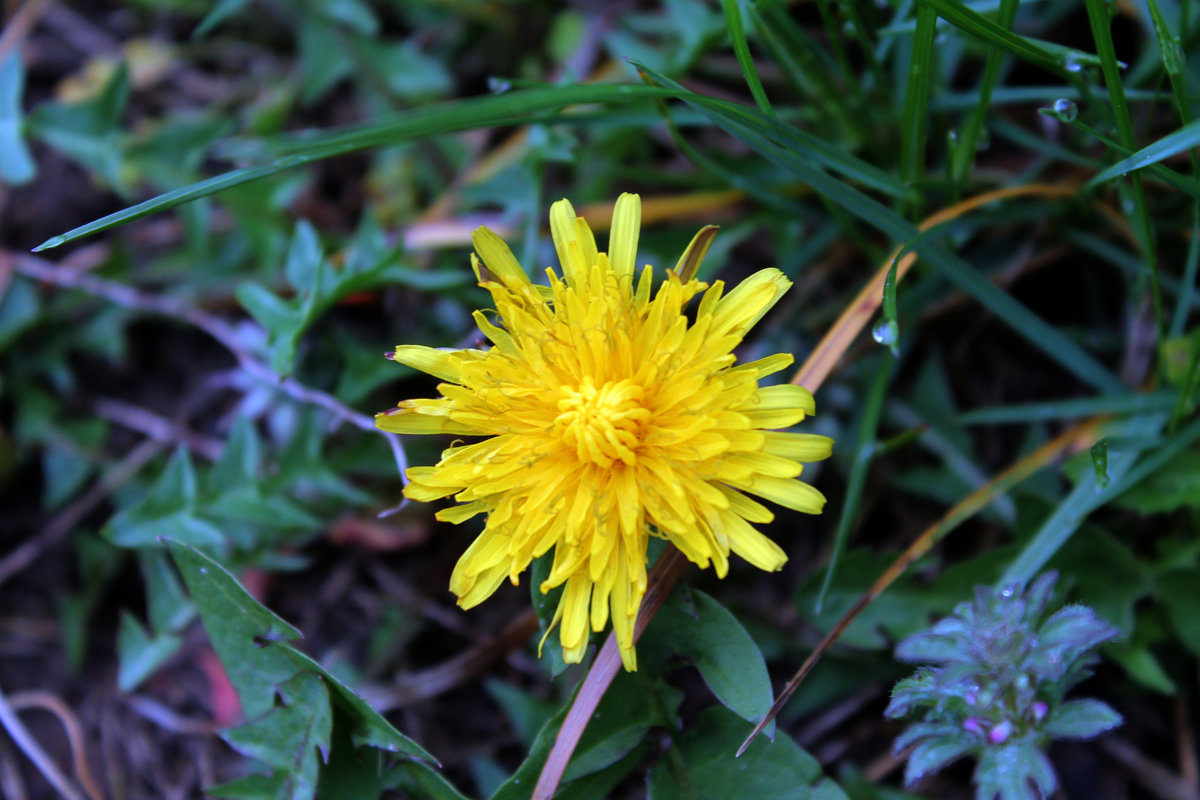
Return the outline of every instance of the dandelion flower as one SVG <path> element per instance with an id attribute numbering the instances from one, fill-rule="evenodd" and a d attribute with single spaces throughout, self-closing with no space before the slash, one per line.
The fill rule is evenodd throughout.
<path id="1" fill-rule="evenodd" d="M 408 400 L 376 417 L 377 427 L 397 433 L 488 437 L 475 443 L 454 442 L 436 466 L 410 467 L 404 496 L 424 503 L 453 495 L 459 503 L 436 513 L 439 520 L 455 523 L 486 514 L 485 529 L 458 561 L 449 586 L 465 609 L 489 597 L 506 577 L 514 583 L 533 560 L 553 549 L 553 564 L 541 592 L 565 585 L 554 619 L 567 662 L 581 661 L 590 630 L 603 631 L 610 616 L 626 670 L 636 669 L 633 626 L 645 590 L 648 536 L 664 537 L 693 562 L 725 576 L 731 551 L 762 570 L 780 570 L 787 555 L 751 524 L 771 522 L 774 514 L 748 494 L 803 512 L 819 514 L 826 500 L 816 489 L 799 480 L 803 463 L 827 458 L 833 442 L 825 436 L 781 431 L 815 412 L 810 391 L 790 384 L 759 387 L 759 379 L 788 367 L 793 357 L 783 353 L 740 365 L 732 351 L 791 284 L 776 268 L 758 271 L 727 294 L 721 280 L 709 286 L 690 277 L 709 240 L 698 234 L 673 272 L 655 290 L 650 265 L 634 275 L 641 207 L 638 195 L 623 194 L 615 205 L 608 253 L 599 252 L 590 228 L 565 199 L 552 205 L 549 224 L 563 274 L 547 269 L 548 287 L 532 283 L 505 243 L 486 227 L 474 232 L 472 268 L 495 302 L 496 323 L 477 310 L 473 317 L 492 345 L 486 349 L 441 350 L 412 344 L 396 347 L 393 359 L 441 379 L 438 398 Z M 684 306 L 702 296 L 690 325 Z"/>

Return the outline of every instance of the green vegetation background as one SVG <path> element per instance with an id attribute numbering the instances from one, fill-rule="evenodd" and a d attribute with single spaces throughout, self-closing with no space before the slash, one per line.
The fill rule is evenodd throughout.
<path id="1" fill-rule="evenodd" d="M 666 268 L 702 223 L 723 226 L 699 277 L 733 281 L 763 266 L 779 266 L 797 286 L 743 347 L 744 358 L 785 350 L 801 360 L 897 246 L 919 254 L 874 330 L 887 348 L 863 335 L 819 392 L 811 430 L 837 438 L 834 460 L 806 474 L 832 501 L 820 519 L 782 513 L 769 532 L 792 557 L 778 576 L 737 565 L 723 583 L 693 572 L 641 644 L 643 669 L 614 683 L 569 768 L 559 797 L 902 797 L 891 742 L 903 728 L 881 716 L 891 684 L 907 671 L 891 657 L 894 644 L 971 597 L 972 587 L 1061 572 L 1057 600 L 1085 602 L 1122 631 L 1087 689 L 1127 717 L 1115 739 L 1053 751 L 1069 797 L 1128 785 L 1135 796 L 1195 796 L 1196 659 L 1200 652 L 1200 423 L 1196 273 L 1200 246 L 1200 12 L 1187 0 L 758 2 L 581 3 L 323 0 L 144 0 L 76 5 L 35 0 L 10 10 L 0 49 L 0 693 L 77 797 L 191 796 L 222 782 L 218 797 L 525 797 L 583 671 L 533 657 L 538 636 L 526 584 L 466 614 L 454 608 L 445 581 L 473 531 L 434 523 L 430 507 L 398 505 L 402 463 L 431 464 L 445 442 L 391 439 L 373 431 L 370 414 L 434 387 L 381 355 L 399 342 L 455 347 L 476 341 L 469 311 L 487 303 L 468 272 L 469 231 L 480 223 L 502 232 L 534 275 L 554 257 L 543 226 L 548 203 L 566 195 L 580 208 L 637 190 L 648 203 L 640 259 Z M 1100 414 L 1099 443 L 997 495 L 862 613 L 784 710 L 776 740 L 729 758 L 784 680 L 901 550 L 964 496 L 1066 430 Z M 51 796 L 49 767 L 33 766 L 13 749 L 0 746 L 0 777 L 30 797 Z M 989 191 L 1031 185 L 1050 187 L 986 205 L 921 235 L 916 226 L 931 213 Z M 917 787 L 924 797 L 971 796 L 969 773 L 954 769 Z M 33 715 L 39 691 L 64 701 L 56 715 Z M 77 753 L 58 727 L 74 721 L 84 734 Z"/>

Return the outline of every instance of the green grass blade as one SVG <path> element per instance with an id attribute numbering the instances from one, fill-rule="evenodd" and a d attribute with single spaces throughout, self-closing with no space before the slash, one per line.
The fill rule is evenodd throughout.
<path id="1" fill-rule="evenodd" d="M 937 14 L 932 8 L 923 5 L 917 9 L 916 29 L 913 41 L 901 123 L 901 143 L 899 167 L 902 180 L 913 186 L 918 185 L 924 175 L 929 89 L 934 79 L 933 44 L 936 33 Z M 912 203 L 910 210 L 914 216 L 920 216 L 923 210 L 923 203 L 918 199 Z"/>
<path id="2" fill-rule="evenodd" d="M 771 161 L 788 170 L 837 205 L 875 227 L 899 242 L 910 242 L 921 235 L 917 228 L 877 201 L 819 169 L 809 160 L 769 139 L 761 133 L 764 123 L 783 124 L 749 108 L 728 103 L 740 110 L 737 114 L 729 114 L 724 103 L 679 88 L 679 98 L 710 114 L 714 122 Z M 1128 390 L 1119 379 L 1076 344 L 995 285 L 966 262 L 934 243 L 926 241 L 915 246 L 920 255 L 946 278 L 975 298 L 1048 356 L 1090 385 L 1107 392 L 1123 392 Z M 656 82 L 670 87 L 674 82 L 643 65 L 635 65 Z M 745 120 L 755 122 L 752 128 Z"/>
<path id="3" fill-rule="evenodd" d="M 1091 189 L 1105 182 L 1160 162 L 1165 159 L 1194 148 L 1200 145 L 1200 120 L 1195 120 L 1190 123 L 1147 146 L 1107 168 L 1088 181 L 1084 188 Z"/>
<path id="4" fill-rule="evenodd" d="M 991 96 L 999 77 L 1004 53 L 999 47 L 991 47 L 988 52 L 978 89 L 978 99 L 961 133 L 957 148 L 953 148 L 950 153 L 951 165 L 950 173 L 951 179 L 956 185 L 960 185 L 965 181 L 976 154 L 980 136 L 991 107 Z M 1002 0 L 1000 10 L 998 24 L 1006 30 L 1011 30 L 1018 8 L 1018 0 Z"/>
<path id="5" fill-rule="evenodd" d="M 1133 128 L 1125 98 L 1120 64 L 1117 59 L 1111 33 L 1111 21 L 1108 13 L 1106 0 L 1084 0 L 1109 94 L 1121 144 L 1130 151 L 1134 149 Z M 1165 340 L 1165 324 L 1158 270 L 1156 244 L 1140 173 L 1131 176 L 1134 201 L 1133 220 L 1145 253 L 1145 275 L 1149 282 L 1159 344 Z"/>
<path id="6" fill-rule="evenodd" d="M 857 432 L 856 445 L 847 482 L 846 494 L 834 539 L 828 565 L 814 604 L 815 613 L 820 614 L 839 561 L 847 545 L 852 525 L 856 518 L 869 467 L 877 450 L 877 433 L 890 379 L 896 365 L 896 358 L 885 355 L 883 363 L 874 376 Z"/>
<path id="7" fill-rule="evenodd" d="M 271 163 L 235 170 L 174 190 L 53 237 L 35 248 L 34 252 L 43 251 L 236 186 L 314 161 L 371 147 L 396 143 L 404 140 L 461 131 L 472 128 L 523 123 L 533 112 L 579 103 L 616 103 L 670 95 L 670 91 L 648 86 L 623 84 L 589 84 L 583 85 L 534 89 L 440 104 L 337 131 L 314 136 L 291 147 L 291 152 Z"/>
<path id="8" fill-rule="evenodd" d="M 1066 419 L 1076 419 L 1103 414 L 1122 415 L 1152 411 L 1164 411 L 1173 408 L 1177 391 L 1162 391 L 1150 394 L 1118 394 L 977 409 L 960 414 L 953 418 L 953 422 L 958 425 L 1027 424 Z"/>
<path id="9" fill-rule="evenodd" d="M 744 77 L 754 99 L 760 110 L 774 117 L 775 113 L 767 97 L 751 53 L 745 31 L 742 12 L 738 0 L 723 0 L 725 17 L 733 47 Z"/>

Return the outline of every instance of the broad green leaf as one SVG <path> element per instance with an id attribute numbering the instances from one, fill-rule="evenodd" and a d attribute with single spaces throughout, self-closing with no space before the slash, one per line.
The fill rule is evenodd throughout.
<path id="1" fill-rule="evenodd" d="M 19 49 L 13 47 L 0 62 L 0 181 L 11 186 L 18 186 L 30 182 L 36 174 L 36 165 L 23 136 L 22 96 L 24 92 L 25 77 Z"/>
<path id="2" fill-rule="evenodd" d="M 232 574 L 210 557 L 194 548 L 169 540 L 167 545 L 182 575 L 214 648 L 236 691 L 246 717 L 255 718 L 267 713 L 273 706 L 276 687 L 293 676 L 298 669 L 294 661 L 280 648 L 266 646 L 273 642 L 284 642 L 301 637 L 299 631 L 264 607 L 244 590 Z"/>
<path id="3" fill-rule="evenodd" d="M 260 464 L 262 459 L 261 442 L 253 421 L 246 416 L 239 415 L 233 423 L 220 457 L 206 476 L 205 487 L 207 493 L 218 495 L 230 490 L 239 489 L 258 481 Z"/>
<path id="4" fill-rule="evenodd" d="M 694 589 L 689 592 L 692 603 L 691 613 L 673 598 L 658 612 L 646 634 L 694 663 L 708 687 L 723 705 L 747 721 L 756 722 L 766 714 L 774 699 L 771 683 L 762 654 L 753 640 L 734 615 L 705 593 Z M 773 724 L 765 733 L 773 736 Z"/>
<path id="5" fill-rule="evenodd" d="M 278 686 L 279 702 L 266 714 L 242 726 L 224 732 L 220 735 L 229 745 L 242 754 L 258 760 L 276 769 L 276 777 L 282 777 L 274 796 L 280 800 L 310 800 L 315 797 L 320 763 L 328 758 L 332 728 L 332 714 L 328 689 L 320 676 L 309 672 L 301 672 Z"/>
<path id="6" fill-rule="evenodd" d="M 796 745 L 786 733 L 779 732 L 773 742 L 763 736 L 757 737 L 742 756 L 735 758 L 735 753 L 753 726 L 722 707 L 708 708 L 672 745 L 673 755 L 659 760 L 650 770 L 648 784 L 648 800 L 727 800 L 731 798 L 770 798 L 774 800 L 813 800 L 815 784 L 821 780 L 821 769 L 816 760 Z"/>

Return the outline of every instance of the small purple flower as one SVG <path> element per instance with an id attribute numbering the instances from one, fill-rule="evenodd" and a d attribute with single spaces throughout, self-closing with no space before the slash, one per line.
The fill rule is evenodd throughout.
<path id="1" fill-rule="evenodd" d="M 963 721 L 963 729 L 968 732 L 975 734 L 982 733 L 984 729 L 980 720 L 976 717 L 972 716 Z"/>
<path id="2" fill-rule="evenodd" d="M 992 728 L 989 732 L 987 736 L 989 743 L 996 745 L 1004 743 L 1009 737 L 1014 729 L 1011 720 L 1003 720 Z"/>
<path id="3" fill-rule="evenodd" d="M 1038 700 L 1033 702 L 1031 705 L 1031 712 L 1034 722 L 1040 723 L 1046 716 L 1048 712 L 1048 705 L 1043 701 Z"/>

